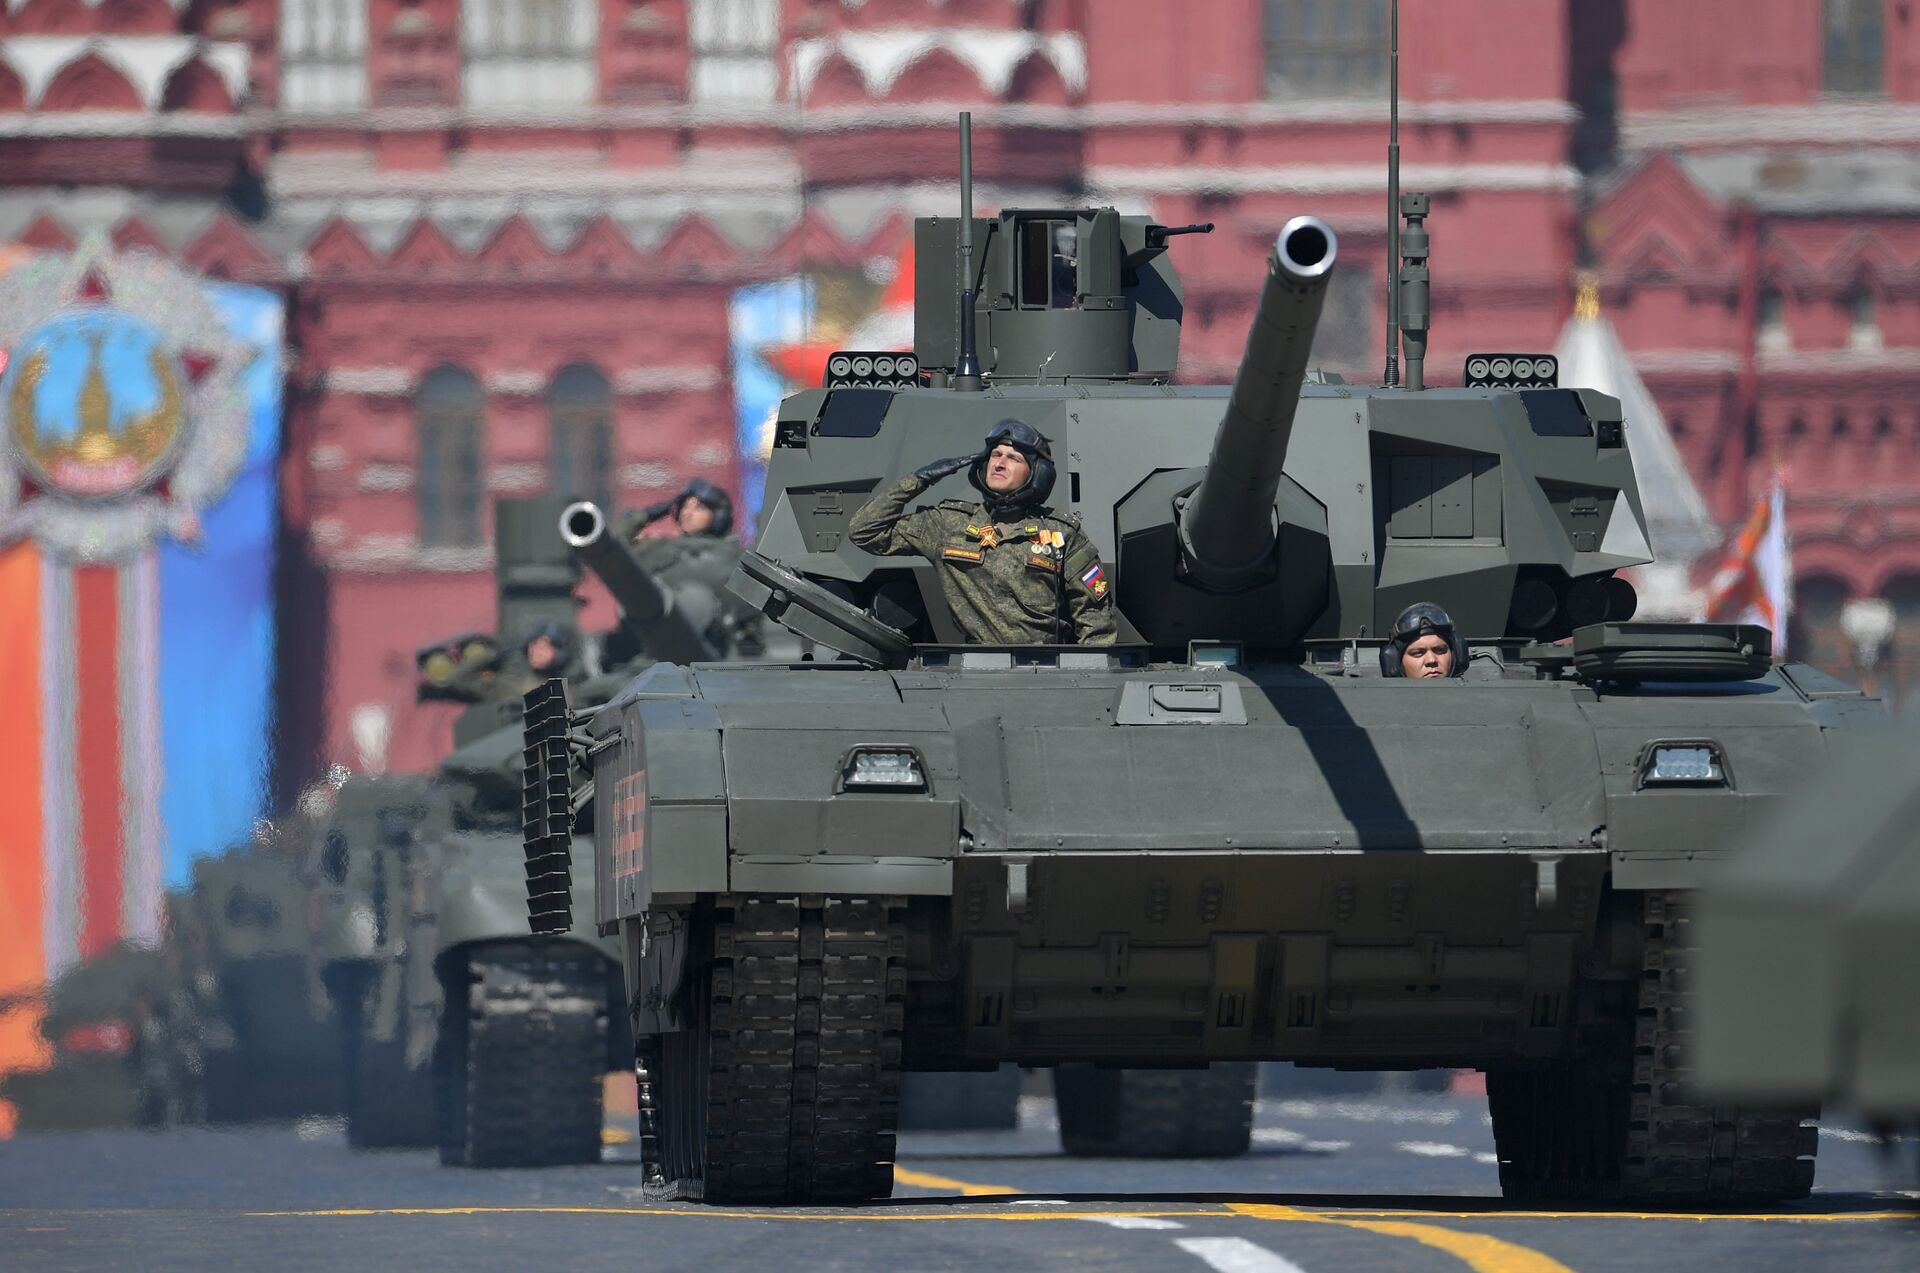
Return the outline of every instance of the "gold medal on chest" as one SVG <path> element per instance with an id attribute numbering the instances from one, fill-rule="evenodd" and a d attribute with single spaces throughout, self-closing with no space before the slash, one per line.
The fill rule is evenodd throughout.
<path id="1" fill-rule="evenodd" d="M 999 536 L 995 527 L 989 525 L 982 528 L 979 535 L 979 543 L 983 549 L 990 549 L 998 545 L 1000 541 Z"/>

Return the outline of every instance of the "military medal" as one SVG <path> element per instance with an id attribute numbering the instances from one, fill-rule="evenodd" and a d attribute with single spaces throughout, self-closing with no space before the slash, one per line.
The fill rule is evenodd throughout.
<path id="1" fill-rule="evenodd" d="M 980 529 L 979 542 L 983 549 L 990 549 L 998 545 L 1000 541 L 996 528 L 990 524 Z"/>

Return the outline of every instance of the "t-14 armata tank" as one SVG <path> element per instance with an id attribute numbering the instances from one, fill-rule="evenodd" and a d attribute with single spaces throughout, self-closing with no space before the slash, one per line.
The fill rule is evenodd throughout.
<path id="1" fill-rule="evenodd" d="M 1269 251 L 1247 349 L 1231 386 L 1172 385 L 1182 306 L 1164 227 L 1108 209 L 1032 209 L 917 223 L 916 354 L 888 380 L 795 393 L 780 406 L 761 537 L 732 586 L 775 620 L 846 657 L 773 667 L 654 666 L 596 712 L 567 715 L 551 682 L 529 714 L 529 859 L 563 853 L 572 836 L 570 764 L 591 774 L 598 926 L 621 937 L 638 1055 L 644 1138 L 658 1188 L 719 1202 L 822 1203 L 888 1194 L 901 1071 L 1060 1065 L 1063 1133 L 1091 1152 L 1213 1125 L 1245 1137 L 1237 1082 L 1128 1093 L 1100 1067 L 1172 1071 L 1270 1060 L 1367 1069 L 1470 1067 L 1486 1070 L 1503 1187 L 1512 1198 L 1757 1201 L 1804 1196 L 1813 1180 L 1814 1108 L 1704 1106 L 1690 1093 L 1684 915 L 1727 826 L 1758 829 L 1828 748 L 1828 733 L 1880 706 L 1797 665 L 1774 666 L 1764 628 L 1632 624 L 1633 592 L 1614 572 L 1649 560 L 1644 518 L 1618 401 L 1556 381 L 1551 357 L 1497 353 L 1467 359 L 1463 388 L 1424 388 L 1426 197 L 1410 193 L 1401 286 L 1406 383 L 1367 386 L 1308 371 L 1309 351 L 1338 246 L 1325 223 L 1296 217 Z M 981 646 L 963 639 L 932 558 L 871 556 L 848 541 L 848 522 L 869 498 L 940 457 L 965 454 L 1008 418 L 1046 434 L 1060 471 L 1053 504 L 1091 537 L 1118 613 L 1113 646 Z M 1445 607 L 1455 676 L 1404 678 L 1395 618 L 1417 601 Z M 957 474 L 924 495 L 967 497 Z"/>

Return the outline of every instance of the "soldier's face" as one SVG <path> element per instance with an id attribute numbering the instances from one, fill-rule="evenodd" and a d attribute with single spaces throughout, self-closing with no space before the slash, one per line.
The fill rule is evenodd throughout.
<path id="1" fill-rule="evenodd" d="M 990 453 L 985 468 L 985 483 L 990 490 L 997 492 L 1009 492 L 1018 490 L 1027 482 L 1031 469 L 1030 463 L 1018 449 L 1008 444 L 1003 443 L 995 446 Z"/>
<path id="2" fill-rule="evenodd" d="M 526 656 L 528 664 L 533 671 L 541 672 L 551 670 L 557 659 L 558 647 L 549 637 L 537 636 L 530 641 L 526 649 Z"/>
<path id="3" fill-rule="evenodd" d="M 676 513 L 676 520 L 682 534 L 689 535 L 704 533 L 712 525 L 714 518 L 713 510 L 696 498 L 687 498 L 682 501 Z"/>
<path id="4" fill-rule="evenodd" d="M 1453 654 L 1447 642 L 1437 635 L 1429 634 L 1419 638 L 1410 645 L 1402 656 L 1403 672 L 1408 678 L 1440 678 L 1450 674 L 1453 662 Z"/>

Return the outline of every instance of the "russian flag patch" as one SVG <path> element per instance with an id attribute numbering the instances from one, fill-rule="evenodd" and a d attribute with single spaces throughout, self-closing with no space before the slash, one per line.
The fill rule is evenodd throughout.
<path id="1" fill-rule="evenodd" d="M 1104 589 L 1104 574 L 1102 564 L 1096 561 L 1091 567 L 1080 576 L 1081 581 L 1088 589 L 1099 591 Z"/>

